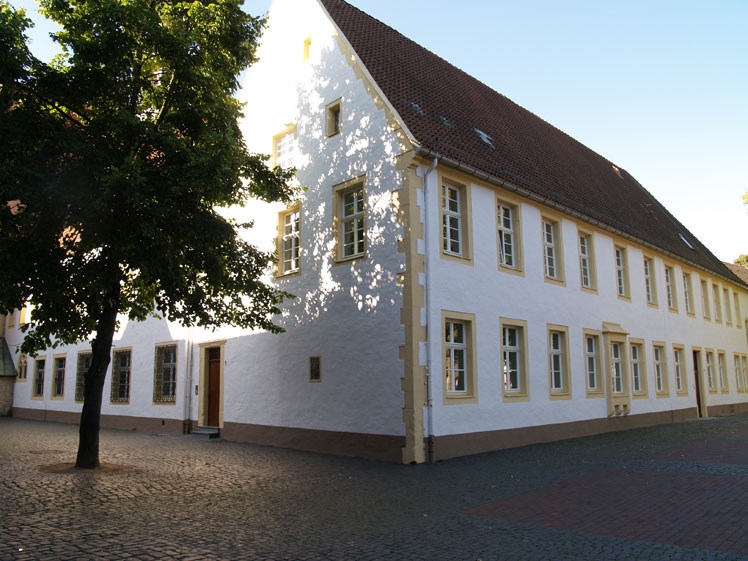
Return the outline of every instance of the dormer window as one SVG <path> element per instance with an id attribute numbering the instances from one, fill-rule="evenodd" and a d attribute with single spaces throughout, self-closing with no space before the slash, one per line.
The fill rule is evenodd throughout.
<path id="1" fill-rule="evenodd" d="M 425 113 L 418 104 L 413 101 L 409 101 L 409 104 L 412 109 L 420 116 L 424 116 L 426 114 Z"/>
<path id="2" fill-rule="evenodd" d="M 484 143 L 488 144 L 492 149 L 495 149 L 493 142 L 494 139 L 491 136 L 484 132 L 476 128 L 475 127 L 475 131 Z"/>

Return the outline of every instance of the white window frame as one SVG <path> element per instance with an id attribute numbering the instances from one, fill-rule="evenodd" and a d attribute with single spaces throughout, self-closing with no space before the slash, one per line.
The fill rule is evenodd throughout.
<path id="1" fill-rule="evenodd" d="M 462 211 L 463 205 L 461 193 L 462 190 L 457 186 L 442 182 L 441 197 L 442 223 L 442 250 L 444 253 L 456 256 L 463 256 L 463 236 Z M 453 192 L 455 197 L 450 196 Z"/>
<path id="2" fill-rule="evenodd" d="M 684 272 L 682 276 L 683 279 L 684 291 L 685 309 L 687 314 L 692 315 L 694 314 L 693 303 L 693 291 L 691 279 L 691 274 Z"/>
<path id="3" fill-rule="evenodd" d="M 611 381 L 612 385 L 612 392 L 615 394 L 620 394 L 624 393 L 623 377 L 624 359 L 623 355 L 624 343 L 617 341 L 610 342 L 611 350 L 611 363 L 612 369 L 611 371 L 612 377 Z"/>
<path id="4" fill-rule="evenodd" d="M 703 318 L 706 320 L 711 320 L 710 297 L 708 287 L 708 281 L 704 279 L 700 281 L 701 289 L 702 304 Z"/>
<path id="5" fill-rule="evenodd" d="M 721 303 L 721 299 L 720 288 L 718 284 L 712 283 L 712 288 L 714 307 L 714 317 L 715 321 L 720 323 L 723 321 Z"/>
<path id="6" fill-rule="evenodd" d="M 716 392 L 717 389 L 716 384 L 716 380 L 714 374 L 714 368 L 713 351 L 709 350 L 705 350 L 705 367 L 707 376 L 708 388 L 710 392 Z"/>
<path id="7" fill-rule="evenodd" d="M 475 339 L 476 314 L 443 310 L 441 316 L 442 340 L 442 379 L 443 405 L 458 405 L 478 403 L 478 393 L 477 382 L 478 378 Z M 460 354 L 459 350 L 464 350 L 463 357 L 464 384 L 463 388 L 455 384 L 455 373 L 461 369 L 456 369 L 454 359 Z M 463 327 L 463 341 L 454 341 L 454 325 L 458 324 Z"/>
<path id="8" fill-rule="evenodd" d="M 665 265 L 665 277 L 666 295 L 666 299 L 667 305 L 670 310 L 677 310 L 677 304 L 675 287 L 674 282 L 674 267 Z"/>
<path id="9" fill-rule="evenodd" d="M 654 268 L 654 259 L 644 256 L 644 269 L 645 291 L 647 303 L 654 306 L 657 305 L 656 284 Z"/>
<path id="10" fill-rule="evenodd" d="M 659 397 L 667 397 L 669 394 L 669 390 L 666 349 L 664 342 L 655 342 L 653 345 L 653 359 L 655 378 L 656 395 Z"/>
<path id="11" fill-rule="evenodd" d="M 569 399 L 571 396 L 571 384 L 568 345 L 568 327 L 560 325 L 547 324 L 548 371 L 549 375 L 548 383 L 549 385 L 549 392 L 551 399 Z"/>
<path id="12" fill-rule="evenodd" d="M 279 213 L 279 229 L 278 252 L 279 266 L 278 276 L 294 274 L 300 272 L 300 244 L 301 206 L 299 204 Z"/>
<path id="13" fill-rule="evenodd" d="M 627 248 L 621 246 L 614 246 L 614 256 L 616 275 L 616 293 L 619 298 L 628 299 L 630 296 L 628 278 Z"/>
<path id="14" fill-rule="evenodd" d="M 730 292 L 728 288 L 723 288 L 723 294 L 724 316 L 724 320 L 727 325 L 732 325 L 732 314 L 730 298 Z"/>
<path id="15" fill-rule="evenodd" d="M 642 362 L 642 345 L 639 343 L 630 343 L 630 363 L 632 379 L 632 391 L 638 394 L 643 392 L 641 360 Z"/>
<path id="16" fill-rule="evenodd" d="M 580 273 L 580 284 L 583 290 L 596 291 L 596 276 L 594 254 L 593 234 L 578 230 L 578 242 Z"/>
<path id="17" fill-rule="evenodd" d="M 334 211 L 333 228 L 336 243 L 335 250 L 335 263 L 348 262 L 365 258 L 368 244 L 367 221 L 367 191 L 365 178 L 362 176 L 337 185 L 333 189 L 333 207 Z M 353 195 L 352 199 L 347 201 L 348 195 Z M 349 208 L 352 202 L 353 208 Z M 348 233 L 349 238 L 345 239 Z"/>
<path id="18" fill-rule="evenodd" d="M 447 393 L 455 393 L 466 394 L 468 390 L 467 376 L 468 372 L 467 363 L 467 356 L 468 350 L 466 329 L 468 328 L 464 322 L 448 319 L 445 323 L 445 346 L 446 350 L 444 371 L 447 383 Z M 460 340 L 456 340 L 458 335 L 461 335 Z M 457 381 L 461 380 L 461 386 Z"/>
<path id="19" fill-rule="evenodd" d="M 497 201 L 497 224 L 499 255 L 499 260 L 500 266 L 513 269 L 519 269 L 517 252 L 518 246 L 517 241 L 517 234 L 516 205 L 511 205 L 507 204 L 502 201 Z"/>
<path id="20" fill-rule="evenodd" d="M 676 393 L 683 393 L 685 388 L 683 381 L 683 374 L 682 355 L 685 348 L 678 346 L 673 347 L 674 370 L 674 374 L 676 389 Z"/>
<path id="21" fill-rule="evenodd" d="M 727 375 L 726 362 L 726 355 L 724 351 L 717 351 L 717 362 L 718 366 L 720 383 L 720 387 L 722 392 L 729 392 L 729 384 Z"/>
<path id="22" fill-rule="evenodd" d="M 599 353 L 600 337 L 596 335 L 585 333 L 584 338 L 584 348 L 585 370 L 587 386 L 588 391 L 593 392 L 600 391 L 600 374 Z"/>
<path id="23" fill-rule="evenodd" d="M 545 217 L 542 218 L 541 229 L 543 247 L 544 269 L 545 278 L 551 281 L 564 283 L 562 246 L 561 235 L 561 222 Z"/>

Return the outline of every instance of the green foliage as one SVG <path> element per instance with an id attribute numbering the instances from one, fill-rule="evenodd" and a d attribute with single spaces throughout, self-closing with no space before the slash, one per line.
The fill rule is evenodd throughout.
<path id="1" fill-rule="evenodd" d="M 248 153 L 237 124 L 242 109 L 234 96 L 238 73 L 254 60 L 256 42 L 264 21 L 242 12 L 238 1 L 40 0 L 43 12 L 63 27 L 55 38 L 64 52 L 51 66 L 41 63 L 28 53 L 24 33 L 29 24 L 23 13 L 0 2 L 0 136 L 4 144 L 0 156 L 0 200 L 19 202 L 0 208 L 0 314 L 31 301 L 34 307 L 33 319 L 23 344 L 27 352 L 86 339 L 99 329 L 106 310 L 112 308 L 135 319 L 143 319 L 156 308 L 169 319 L 208 327 L 228 324 L 279 331 L 271 321 L 284 294 L 262 282 L 261 277 L 273 258 L 240 239 L 241 226 L 223 218 L 216 209 L 244 203 L 250 196 L 270 201 L 290 199 L 289 173 L 267 168 L 266 157 Z"/>
<path id="2" fill-rule="evenodd" d="M 733 263 L 737 265 L 739 265 L 748 268 L 748 254 L 741 254 L 735 259 Z"/>

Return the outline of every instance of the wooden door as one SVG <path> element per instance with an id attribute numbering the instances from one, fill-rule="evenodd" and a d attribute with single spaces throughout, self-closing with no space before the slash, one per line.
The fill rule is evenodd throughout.
<path id="1" fill-rule="evenodd" d="M 221 351 L 220 347 L 208 348 L 208 407 L 207 424 L 210 426 L 219 426 L 220 396 L 221 383 L 220 382 Z"/>

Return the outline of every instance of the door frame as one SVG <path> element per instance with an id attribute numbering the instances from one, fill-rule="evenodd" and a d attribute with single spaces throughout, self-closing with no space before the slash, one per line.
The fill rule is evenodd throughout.
<path id="1" fill-rule="evenodd" d="M 701 347 L 692 347 L 692 361 L 694 373 L 694 379 L 696 399 L 697 417 L 700 418 L 707 418 L 708 416 L 707 401 L 703 376 L 703 353 Z"/>
<path id="2" fill-rule="evenodd" d="M 199 366 L 200 364 L 199 377 L 198 414 L 198 426 L 208 426 L 209 400 L 210 400 L 209 387 L 209 356 L 208 349 L 215 348 L 219 348 L 220 352 L 220 367 L 219 371 L 220 381 L 220 391 L 218 418 L 219 420 L 218 426 L 222 428 L 224 423 L 224 397 L 225 393 L 224 388 L 225 348 L 226 340 L 219 340 L 199 344 L 200 350 Z"/>

